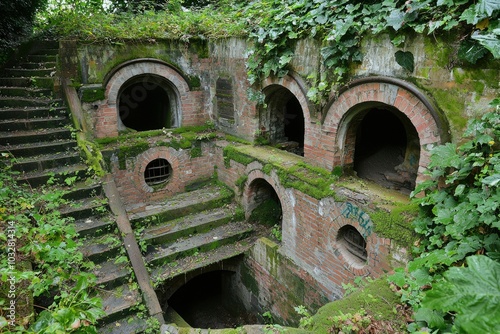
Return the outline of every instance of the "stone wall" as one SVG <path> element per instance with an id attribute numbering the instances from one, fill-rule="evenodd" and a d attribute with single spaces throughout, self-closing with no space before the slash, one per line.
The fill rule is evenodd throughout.
<path id="1" fill-rule="evenodd" d="M 396 63 L 394 53 L 398 50 L 390 44 L 389 37 L 366 38 L 362 45 L 363 62 L 353 65 L 352 76 L 345 87 L 338 87 L 322 105 L 314 105 L 306 96 L 310 86 L 306 78 L 320 67 L 320 44 L 307 40 L 299 42 L 290 73 L 282 78 L 268 78 L 256 87 L 250 87 L 247 80 L 245 64 L 247 46 L 245 41 L 236 39 L 179 43 L 173 41 L 117 46 L 76 45 L 68 43 L 61 52 L 65 76 L 81 84 L 80 91 L 88 121 L 95 137 L 114 137 L 127 130 L 121 124 L 117 105 L 122 87 L 132 78 L 143 75 L 157 75 L 169 83 L 169 97 L 175 100 L 180 126 L 201 125 L 210 119 L 222 132 L 252 141 L 263 134 L 280 132 L 283 124 L 271 123 L 273 119 L 287 120 L 269 114 L 284 110 L 290 95 L 296 98 L 304 116 L 303 158 L 304 162 L 332 171 L 338 166 L 347 171 L 353 167 L 359 123 L 369 110 L 375 108 L 388 110 L 400 118 L 409 138 L 401 169 L 413 183 L 422 181 L 429 161 L 429 148 L 448 141 L 459 142 L 467 119 L 485 114 L 489 102 L 499 94 L 500 67 L 498 61 L 488 61 L 480 66 L 459 65 L 452 51 L 456 47 L 440 39 L 421 37 L 408 39 L 405 49 L 415 55 L 415 69 L 411 74 Z M 262 280 L 258 290 L 250 293 L 274 310 L 270 300 L 282 301 L 296 287 L 287 285 L 269 262 L 256 259 L 274 252 L 299 268 L 296 273 L 318 289 L 315 301 L 320 294 L 330 300 L 342 297 L 342 283 L 350 282 L 357 276 L 378 276 L 391 269 L 391 259 L 399 248 L 390 240 L 377 235 L 370 215 L 381 201 L 364 195 L 365 189 L 353 191 L 336 186 L 346 196 L 317 199 L 296 189 L 283 187 L 276 171 L 263 171 L 263 164 L 258 161 L 245 165 L 233 160 L 224 161 L 223 150 L 228 141 L 204 145 L 202 157 L 191 158 L 187 150 L 176 150 L 170 147 L 154 147 L 127 159 L 125 168 L 120 168 L 116 155 L 110 154 L 111 169 L 123 200 L 132 210 L 140 210 L 148 203 L 182 191 L 192 182 L 213 175 L 215 165 L 220 180 L 233 188 L 248 215 L 255 206 L 253 182 L 260 179 L 270 185 L 279 198 L 283 212 L 283 239 L 278 251 L 269 245 L 260 245 L 253 251 L 247 265 Z M 166 158 L 172 165 L 173 177 L 162 189 L 152 189 L 143 182 L 145 164 L 158 157 Z M 346 250 L 341 233 L 346 226 L 354 228 L 366 242 L 367 259 L 361 262 Z M 248 96 L 250 88 L 267 99 L 269 108 L 258 104 Z M 88 92 L 97 90 L 103 93 L 97 98 L 84 99 Z M 296 303 L 309 303 L 308 290 Z M 240 188 L 237 184 L 242 178 L 247 180 Z M 281 314 L 285 322 L 291 315 Z"/>

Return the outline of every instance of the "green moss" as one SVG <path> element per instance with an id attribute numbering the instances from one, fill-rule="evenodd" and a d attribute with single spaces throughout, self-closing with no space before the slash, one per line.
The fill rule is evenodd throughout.
<path id="1" fill-rule="evenodd" d="M 134 157 L 144 152 L 150 148 L 149 143 L 145 141 L 139 141 L 130 146 L 122 146 L 118 149 L 118 153 L 119 169 L 123 170 L 126 169 L 126 160 L 131 157 Z"/>
<path id="2" fill-rule="evenodd" d="M 243 146 L 237 146 L 229 145 L 224 148 L 224 158 L 225 166 L 228 167 L 231 160 L 241 163 L 245 166 L 254 161 L 260 161 L 263 165 L 262 171 L 269 176 L 273 170 L 279 177 L 282 185 L 287 188 L 293 188 L 317 199 L 334 196 L 335 192 L 331 189 L 331 185 L 338 180 L 337 176 L 322 168 L 313 166 L 306 163 L 298 156 L 270 147 L 259 147 L 247 145 Z M 284 164 L 285 160 L 288 163 Z"/>
<path id="3" fill-rule="evenodd" d="M 86 102 L 88 103 L 105 99 L 105 89 L 101 88 L 97 89 L 88 89 L 82 90 L 82 95 L 81 100 L 82 102 Z"/>
<path id="4" fill-rule="evenodd" d="M 419 206 L 416 202 L 410 204 L 406 204 L 394 207 L 389 211 L 382 210 L 380 209 L 370 214 L 370 216 L 374 224 L 374 231 L 380 236 L 391 239 L 403 248 L 410 249 L 417 238 L 411 223 L 418 214 L 419 210 Z"/>
<path id="5" fill-rule="evenodd" d="M 282 211 L 280 203 L 273 199 L 268 199 L 264 201 L 253 210 L 249 218 L 249 221 L 257 223 L 263 225 L 267 227 L 271 227 L 276 224 L 280 223 L 281 219 Z"/>
<path id="6" fill-rule="evenodd" d="M 188 83 L 191 89 L 196 90 L 196 89 L 201 87 L 201 81 L 199 77 L 197 76 L 188 76 Z"/>
<path id="7" fill-rule="evenodd" d="M 224 161 L 225 166 L 228 168 L 230 167 L 230 161 L 232 160 L 242 164 L 246 166 L 247 165 L 256 160 L 252 157 L 246 154 L 241 153 L 235 146 L 233 146 L 229 145 L 225 147 L 223 151 Z"/>
<path id="8" fill-rule="evenodd" d="M 190 151 L 190 157 L 193 158 L 201 157 L 202 155 L 202 150 L 200 146 L 198 145 L 199 146 L 194 146 Z"/>
<path id="9" fill-rule="evenodd" d="M 460 130 L 464 129 L 467 123 L 467 117 L 463 114 L 465 110 L 465 102 L 463 96 L 461 96 L 457 90 L 446 90 L 436 89 L 431 91 L 439 107 L 444 111 L 446 116 L 452 127 L 456 130 Z"/>
<path id="10" fill-rule="evenodd" d="M 242 191 L 247 180 L 248 180 L 248 176 L 246 175 L 241 175 L 235 182 L 235 184 L 241 192 Z"/>
<path id="11" fill-rule="evenodd" d="M 391 289 L 385 277 L 380 278 L 370 282 L 362 289 L 356 291 L 342 299 L 327 304 L 320 308 L 312 318 L 313 323 L 311 332 L 319 334 L 323 334 L 330 333 L 329 330 L 332 326 L 332 317 L 335 316 L 349 313 L 354 314 L 364 310 L 375 319 L 389 321 L 396 332 L 406 332 L 406 322 L 405 315 L 396 311 L 395 307 L 399 302 L 399 297 Z"/>
<path id="12" fill-rule="evenodd" d="M 101 177 L 105 175 L 104 166 L 106 165 L 101 152 L 97 145 L 95 143 L 85 140 L 83 132 L 77 136 L 77 141 L 79 148 L 84 154 L 85 161 L 91 171 L 97 176 Z"/>

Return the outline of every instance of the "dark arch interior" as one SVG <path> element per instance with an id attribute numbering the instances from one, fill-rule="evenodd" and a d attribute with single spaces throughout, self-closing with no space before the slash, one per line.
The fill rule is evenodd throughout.
<path id="1" fill-rule="evenodd" d="M 405 158 L 408 142 L 406 129 L 401 120 L 390 110 L 374 108 L 369 110 L 362 119 L 357 129 L 354 159 L 354 169 L 359 177 L 374 181 L 388 188 L 411 187 L 411 182 L 399 176 L 396 171 L 396 167 L 402 164 Z"/>
<path id="2" fill-rule="evenodd" d="M 298 143 L 298 147 L 295 153 L 303 156 L 304 144 L 304 140 L 305 126 L 304 117 L 303 113 L 302 108 L 297 98 L 294 96 L 286 103 L 285 114 L 284 131 L 288 141 L 290 141 Z"/>
<path id="3" fill-rule="evenodd" d="M 262 112 L 260 120 L 260 129 L 264 131 L 264 136 L 274 145 L 279 148 L 299 155 L 303 155 L 304 147 L 305 125 L 303 110 L 298 99 L 294 96 L 292 92 L 281 86 L 277 85 L 273 85 L 265 91 L 266 97 L 266 103 L 267 107 Z"/>
<path id="4" fill-rule="evenodd" d="M 268 182 L 263 179 L 257 179 L 252 182 L 251 186 L 253 191 L 253 204 L 251 205 L 253 209 L 249 218 L 249 222 L 257 223 L 269 227 L 275 227 L 281 229 L 282 219 L 282 208 L 280 199 L 273 187 Z"/>
<path id="5" fill-rule="evenodd" d="M 233 280 L 236 275 L 232 272 L 219 270 L 206 273 L 198 276 L 192 279 L 174 293 L 168 301 L 168 305 L 174 309 L 190 326 L 197 328 L 209 328 L 213 329 L 222 328 L 233 328 L 248 324 L 253 324 L 257 323 L 257 316 L 249 314 L 234 305 L 238 303 L 235 296 Z"/>
<path id="6" fill-rule="evenodd" d="M 166 81 L 154 76 L 142 76 L 124 84 L 124 88 L 122 88 L 118 98 L 120 120 L 127 127 L 138 131 L 157 130 L 155 129 L 170 128 L 172 125 L 172 116 L 171 105 L 168 92 L 168 85 Z"/>

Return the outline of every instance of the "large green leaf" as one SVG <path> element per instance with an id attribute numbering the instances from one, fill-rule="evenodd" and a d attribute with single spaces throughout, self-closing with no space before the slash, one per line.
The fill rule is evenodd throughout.
<path id="1" fill-rule="evenodd" d="M 496 333 L 500 332 L 500 263 L 496 262 L 485 256 L 479 255 L 471 256 L 466 259 L 468 267 L 453 267 L 443 274 L 445 279 L 434 284 L 433 288 L 425 293 L 422 303 L 424 307 L 444 312 L 451 312 L 456 313 L 455 324 L 467 332 L 472 333 Z"/>
<path id="2" fill-rule="evenodd" d="M 410 52 L 397 51 L 395 54 L 395 58 L 397 63 L 405 69 L 410 72 L 413 72 L 414 68 L 414 57 L 412 53 Z"/>

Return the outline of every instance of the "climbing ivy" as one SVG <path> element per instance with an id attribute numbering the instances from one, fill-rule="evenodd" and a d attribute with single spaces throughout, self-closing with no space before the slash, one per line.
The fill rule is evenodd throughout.
<path id="1" fill-rule="evenodd" d="M 440 0 L 436 2 L 428 0 L 402 1 L 394 0 L 377 1 L 324 0 L 285 0 L 252 1 L 244 10 L 249 23 L 250 37 L 254 44 L 249 54 L 248 73 L 250 83 L 258 85 L 261 80 L 270 76 L 281 77 L 288 73 L 297 41 L 304 38 L 313 38 L 320 42 L 322 62 L 316 73 L 310 73 L 308 78 L 311 85 L 308 95 L 312 102 L 320 103 L 339 85 L 345 82 L 352 63 L 361 61 L 360 44 L 361 38 L 367 34 L 389 33 L 393 44 L 398 47 L 404 46 L 406 36 L 411 32 L 435 35 L 445 31 L 453 30 L 459 33 L 458 37 L 462 42 L 459 55 L 463 59 L 474 63 L 489 51 L 495 58 L 500 58 L 500 26 L 498 18 L 500 3 L 495 0 L 481 0 L 476 3 L 462 0 Z M 398 52 L 395 61 L 409 71 L 413 71 L 413 54 Z"/>

